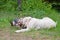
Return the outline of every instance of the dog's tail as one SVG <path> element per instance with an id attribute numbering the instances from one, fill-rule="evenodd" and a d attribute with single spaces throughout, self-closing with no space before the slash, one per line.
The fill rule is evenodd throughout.
<path id="1" fill-rule="evenodd" d="M 58 21 L 55 22 L 55 28 L 57 25 Z"/>

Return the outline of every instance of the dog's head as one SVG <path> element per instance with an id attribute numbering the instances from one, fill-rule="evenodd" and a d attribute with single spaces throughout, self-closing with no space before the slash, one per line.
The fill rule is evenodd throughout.
<path id="1" fill-rule="evenodd" d="M 11 23 L 11 26 L 21 26 L 22 24 L 22 23 L 21 19 L 15 19 L 9 23 Z"/>
<path id="2" fill-rule="evenodd" d="M 11 26 L 15 26 L 25 29 L 23 28 L 27 28 L 26 27 L 25 23 L 29 23 L 29 22 L 31 19 L 31 17 L 23 17 L 25 18 L 15 19 L 9 23 L 11 23 Z"/>
<path id="3" fill-rule="evenodd" d="M 11 26 L 14 26 L 19 27 L 23 29 L 27 28 L 26 27 L 23 23 L 22 18 L 18 19 L 14 19 L 14 20 L 10 22 Z"/>

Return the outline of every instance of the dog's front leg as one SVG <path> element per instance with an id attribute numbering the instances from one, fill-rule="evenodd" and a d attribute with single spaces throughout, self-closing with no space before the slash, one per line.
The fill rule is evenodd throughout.
<path id="1" fill-rule="evenodd" d="M 29 31 L 29 29 L 27 28 L 25 29 L 23 29 L 15 31 L 16 32 L 22 32 Z"/>

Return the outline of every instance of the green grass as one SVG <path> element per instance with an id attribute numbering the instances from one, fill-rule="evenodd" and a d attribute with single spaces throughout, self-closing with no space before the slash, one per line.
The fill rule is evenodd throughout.
<path id="1" fill-rule="evenodd" d="M 56 11 L 52 9 L 51 8 L 51 4 L 45 3 L 47 2 L 42 2 L 42 0 L 22 0 L 22 6 L 21 4 L 22 11 L 18 11 L 17 9 L 18 9 L 17 1 L 16 0 L 14 1 L 15 0 L 11 1 L 13 0 L 5 1 L 2 0 L 0 6 L 1 4 L 0 9 L 1 7 L 0 12 L 0 30 L 3 30 L 6 34 L 6 32 L 4 31 L 9 30 L 10 33 L 14 38 L 13 34 L 16 33 L 14 32 L 20 28 L 16 28 L 15 26 L 11 26 L 10 23 L 10 21 L 16 18 L 21 18 L 22 17 L 29 16 L 37 18 L 41 18 L 46 17 L 46 16 L 52 18 L 55 22 L 56 20 L 57 24 L 56 28 L 52 28 L 48 30 L 48 29 L 32 30 L 27 32 L 21 33 L 24 34 L 26 36 L 32 37 L 34 39 L 38 37 L 39 38 L 40 36 L 41 40 L 43 37 L 43 40 L 46 36 L 48 38 L 52 37 L 52 40 L 56 40 L 57 37 L 60 37 L 60 11 L 59 13 Z M 3 39 L 3 38 L 2 37 L 2 39 Z M 20 40 L 20 39 L 19 38 L 19 40 Z"/>
<path id="2" fill-rule="evenodd" d="M 56 12 L 52 13 L 45 13 L 45 12 L 41 10 L 42 11 L 36 10 L 35 11 L 31 12 L 33 11 L 27 12 L 16 12 L 18 11 L 12 12 L 0 12 L 0 29 L 3 28 L 1 29 L 8 28 L 6 27 L 13 29 L 10 31 L 14 31 L 18 29 L 14 27 L 13 28 L 10 24 L 10 21 L 16 18 L 19 18 L 25 16 L 30 16 L 38 18 L 41 18 L 47 16 L 51 18 L 55 21 L 57 21 L 57 26 L 54 30 L 54 27 L 51 31 L 55 30 L 53 31 L 56 32 L 60 33 L 59 30 L 60 32 L 60 14 L 56 13 L 58 12 L 54 13 Z M 41 31 L 40 29 L 39 31 Z M 49 31 L 50 31 L 50 30 L 49 29 Z"/>
<path id="3" fill-rule="evenodd" d="M 9 29 L 10 35 L 12 35 L 16 32 L 15 31 L 19 29 L 19 28 L 14 27 L 10 25 L 10 21 L 16 18 L 18 18 L 26 16 L 30 16 L 38 18 L 41 18 L 47 16 L 51 18 L 55 21 L 57 21 L 57 25 L 56 28 L 52 28 L 48 30 L 49 29 L 44 29 L 36 30 L 32 30 L 27 32 L 21 33 L 26 36 L 32 37 L 32 39 L 34 39 L 38 37 L 37 35 L 40 35 L 38 36 L 42 38 L 41 39 L 45 37 L 47 38 L 48 36 L 48 38 L 52 37 L 52 40 L 55 39 L 57 38 L 55 37 L 60 37 L 60 14 L 54 11 L 53 12 L 49 12 L 49 13 L 42 10 L 38 11 L 40 10 L 36 10 L 32 11 L 22 11 L 18 12 L 20 11 L 16 11 L 10 12 L 10 11 L 8 12 L 4 11 L 6 12 L 0 12 L 0 30 L 1 30 L 5 31 L 6 27 L 8 31 Z M 53 39 L 53 37 L 54 37 L 54 38 Z"/>

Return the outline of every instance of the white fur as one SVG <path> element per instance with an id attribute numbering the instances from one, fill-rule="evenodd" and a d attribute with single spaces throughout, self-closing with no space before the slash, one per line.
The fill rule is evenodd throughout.
<path id="1" fill-rule="evenodd" d="M 17 32 L 24 32 L 29 30 L 33 28 L 37 29 L 48 28 L 48 29 L 54 27 L 56 27 L 56 22 L 54 22 L 51 18 L 47 17 L 41 18 L 43 19 L 38 19 L 30 17 L 24 17 L 26 18 L 22 18 L 24 19 L 22 20 L 24 25 L 28 28 L 19 30 L 15 31 Z"/>

